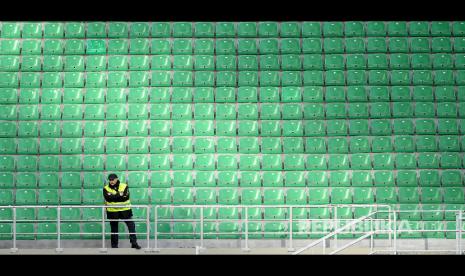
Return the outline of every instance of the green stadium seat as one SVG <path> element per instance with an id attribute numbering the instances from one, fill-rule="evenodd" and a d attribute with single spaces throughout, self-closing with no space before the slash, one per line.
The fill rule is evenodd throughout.
<path id="1" fill-rule="evenodd" d="M 37 203 L 37 197 L 36 190 L 32 189 L 20 189 L 15 191 L 16 196 L 16 200 L 15 201 L 16 205 L 36 205 Z M 5 192 L 5 196 L 6 200 L 4 201 L 9 201 L 9 193 Z M 13 193 L 10 193 L 11 197 Z"/>
<path id="2" fill-rule="evenodd" d="M 414 187 L 412 186 L 417 186 L 417 175 L 415 171 L 407 171 L 399 170 L 397 173 L 396 182 L 399 187 L 403 186 Z"/>
<path id="3" fill-rule="evenodd" d="M 442 186 L 447 187 L 454 187 L 452 186 L 460 187 L 463 185 L 462 174 L 459 172 L 461 171 L 453 170 L 445 170 L 447 171 L 443 171 L 441 175 L 441 182 Z"/>
<path id="4" fill-rule="evenodd" d="M 354 203 L 357 204 L 374 204 L 375 201 L 374 196 L 373 190 L 372 188 L 358 187 L 360 188 L 356 187 L 358 188 L 354 188 Z"/>
<path id="5" fill-rule="evenodd" d="M 188 188 L 175 188 L 173 194 L 173 203 L 176 204 L 193 204 L 194 202 L 192 190 Z"/>
<path id="6" fill-rule="evenodd" d="M 458 187 L 448 187 L 444 188 L 444 203 L 463 203 L 464 201 L 464 196 L 463 189 Z"/>
<path id="7" fill-rule="evenodd" d="M 330 186 L 334 187 L 345 186 L 350 186 L 350 177 L 348 172 L 340 171 L 332 171 L 334 172 L 330 172 Z"/>
<path id="8" fill-rule="evenodd" d="M 241 174 L 240 185 L 244 187 L 260 187 L 261 185 L 261 177 L 259 173 L 257 172 L 242 172 Z"/>
<path id="9" fill-rule="evenodd" d="M 361 187 L 369 187 L 373 186 L 373 182 L 372 177 L 370 173 L 365 171 L 353 171 L 352 176 L 352 186 L 356 187 L 360 186 Z"/>
<path id="10" fill-rule="evenodd" d="M 421 206 L 418 204 L 400 204 L 398 209 L 399 213 L 399 219 L 402 220 L 408 220 L 417 221 L 421 220 Z"/>
<path id="11" fill-rule="evenodd" d="M 309 196 L 309 204 L 313 205 L 314 204 L 318 205 L 323 204 L 329 204 L 330 200 L 329 195 L 329 189 L 327 188 L 310 188 L 308 192 Z"/>
<path id="12" fill-rule="evenodd" d="M 17 239 L 20 240 L 34 240 L 35 235 L 36 233 L 34 227 L 34 223 L 19 223 L 16 225 Z"/>
<path id="13" fill-rule="evenodd" d="M 444 214 L 442 205 L 438 204 L 423 204 L 422 207 L 422 219 L 425 220 L 437 221 L 440 220 L 442 221 L 444 218 Z"/>
<path id="14" fill-rule="evenodd" d="M 306 180 L 305 173 L 303 172 L 295 172 L 287 171 L 289 172 L 285 172 L 285 178 L 284 176 L 285 186 L 292 187 L 300 186 L 301 187 L 305 187 L 306 185 Z"/>
<path id="15" fill-rule="evenodd" d="M 277 22 L 260 22 L 258 25 L 258 33 L 259 37 L 277 37 L 279 32 L 279 27 Z"/>
<path id="16" fill-rule="evenodd" d="M 4 38 L 20 38 L 21 36 L 21 27 L 20 23 L 12 23 L 14 22 L 9 23 L 6 22 L 2 24 L 1 33 L 1 37 Z"/>
<path id="17" fill-rule="evenodd" d="M 351 204 L 352 202 L 352 190 L 349 188 L 338 187 L 336 188 L 332 188 L 331 195 L 331 202 L 335 204 Z"/>
<path id="18" fill-rule="evenodd" d="M 239 204 L 239 194 L 237 190 L 238 189 L 230 188 L 222 188 L 224 189 L 220 189 L 218 193 L 218 202 L 219 204 L 230 205 L 235 205 Z"/>
<path id="19" fill-rule="evenodd" d="M 387 187 L 383 188 L 377 188 L 376 191 L 376 202 L 379 203 L 383 204 L 384 203 L 396 203 L 397 201 L 397 197 L 395 188 L 391 187 Z"/>
<path id="20" fill-rule="evenodd" d="M 83 204 L 89 205 L 100 204 L 102 203 L 102 190 L 100 189 L 84 189 L 82 194 Z"/>
<path id="21" fill-rule="evenodd" d="M 18 173 L 16 176 L 16 188 L 23 188 L 28 189 L 37 188 L 37 178 L 36 174 L 32 172 L 36 170 L 35 166 L 32 170 L 31 168 L 31 172 L 22 173 Z"/>
<path id="22" fill-rule="evenodd" d="M 69 204 L 72 205 L 77 205 L 81 204 L 81 190 L 79 189 L 64 189 L 61 192 L 60 204 L 65 205 Z"/>
<path id="23" fill-rule="evenodd" d="M 402 203 L 418 203 L 420 202 L 419 197 L 419 193 L 417 188 L 409 187 L 399 187 L 399 202 Z"/>

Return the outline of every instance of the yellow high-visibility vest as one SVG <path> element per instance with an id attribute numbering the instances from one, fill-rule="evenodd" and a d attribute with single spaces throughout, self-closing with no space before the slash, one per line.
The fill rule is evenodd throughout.
<path id="1" fill-rule="evenodd" d="M 128 207 L 111 207 L 107 208 L 107 211 L 110 212 L 116 212 L 130 210 L 131 208 L 129 207 L 130 203 L 130 202 L 129 198 L 127 201 L 121 202 L 111 202 L 105 201 L 105 204 L 108 205 L 128 205 Z M 107 184 L 104 188 L 107 192 L 112 194 L 114 195 L 118 193 L 123 193 L 125 189 L 127 186 L 128 185 L 124 183 L 120 183 L 118 189 L 118 191 L 116 191 L 110 188 Z"/>

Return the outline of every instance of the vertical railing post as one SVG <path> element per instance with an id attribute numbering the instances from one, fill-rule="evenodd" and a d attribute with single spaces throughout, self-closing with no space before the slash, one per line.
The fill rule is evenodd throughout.
<path id="1" fill-rule="evenodd" d="M 371 217 L 370 220 L 370 230 L 371 234 L 370 245 L 370 253 L 374 252 L 373 251 L 373 240 L 374 236 L 373 227 L 373 217 Z"/>
<path id="2" fill-rule="evenodd" d="M 249 244 L 249 207 L 247 206 L 245 206 L 245 241 L 245 247 L 241 249 L 244 251 L 250 251 Z"/>
<path id="3" fill-rule="evenodd" d="M 153 250 L 154 252 L 158 252 L 160 251 L 158 247 L 158 205 L 155 205 L 154 216 L 154 246 Z"/>
<path id="4" fill-rule="evenodd" d="M 147 209 L 146 216 L 146 231 L 147 231 L 146 235 L 147 241 L 147 247 L 145 251 L 147 252 L 150 251 L 150 205 L 147 205 L 146 208 Z"/>
<path id="5" fill-rule="evenodd" d="M 17 237 L 16 225 L 17 225 L 16 207 L 17 206 L 14 206 L 12 207 L 13 211 L 13 246 L 10 251 L 13 253 L 17 252 L 18 250 L 16 243 Z"/>
<path id="6" fill-rule="evenodd" d="M 58 206 L 57 209 L 57 236 L 58 234 L 57 241 L 57 245 L 56 252 L 63 252 L 63 248 L 61 248 L 61 206 Z"/>
<path id="7" fill-rule="evenodd" d="M 293 236 L 292 238 L 293 232 L 293 208 L 294 207 L 290 206 L 290 220 L 289 235 L 290 239 L 289 241 L 289 245 L 288 252 L 292 252 L 296 250 L 294 248 L 293 245 Z"/>
<path id="8" fill-rule="evenodd" d="M 459 225 L 460 225 L 459 218 L 460 213 L 457 210 L 456 215 L 456 226 L 455 230 L 456 244 L 456 254 L 459 255 L 460 253 L 460 248 L 459 244 L 460 242 Z"/>
<path id="9" fill-rule="evenodd" d="M 204 232 L 203 226 L 204 222 L 204 217 L 203 206 L 201 206 L 200 215 L 200 217 L 201 221 L 200 219 L 201 224 L 200 228 L 201 240 L 200 248 L 203 249 L 204 247 L 203 234 L 204 236 L 203 232 Z"/>
<path id="10" fill-rule="evenodd" d="M 460 226 L 459 231 L 459 254 L 461 255 L 463 254 L 462 247 L 462 237 L 463 221 L 463 211 L 460 211 L 459 216 L 459 228 Z"/>
<path id="11" fill-rule="evenodd" d="M 394 231 L 393 236 L 394 234 L 394 254 L 397 254 L 397 214 L 396 210 L 393 210 L 393 216 L 394 222 L 392 228 L 393 226 Z"/>
<path id="12" fill-rule="evenodd" d="M 395 217 L 395 213 L 393 212 L 392 211 L 390 207 L 389 206 L 388 219 L 388 223 L 389 229 L 388 227 L 389 232 L 388 230 L 389 243 L 391 248 L 393 247 L 392 238 L 392 232 L 390 228 L 392 224 L 392 217 L 390 217 L 394 214 Z"/>
<path id="13" fill-rule="evenodd" d="M 338 207 L 334 206 L 334 231 L 338 229 L 339 226 L 337 214 L 337 208 Z M 337 235 L 336 233 L 334 236 L 334 248 L 337 249 L 338 245 L 337 246 L 338 242 Z"/>
<path id="14" fill-rule="evenodd" d="M 105 245 L 105 213 L 105 208 L 103 207 L 101 207 L 102 221 L 101 219 L 102 227 L 102 248 L 99 250 L 102 252 L 107 252 L 107 249 Z M 110 230 L 110 235 L 112 234 Z"/>

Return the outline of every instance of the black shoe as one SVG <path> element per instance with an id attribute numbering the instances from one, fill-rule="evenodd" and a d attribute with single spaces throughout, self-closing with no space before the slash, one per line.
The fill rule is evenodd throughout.
<path id="1" fill-rule="evenodd" d="M 134 244 L 132 244 L 131 248 L 135 248 L 135 249 L 139 250 L 142 248 L 136 243 Z"/>
<path id="2" fill-rule="evenodd" d="M 118 246 L 111 246 L 111 248 L 118 248 Z"/>

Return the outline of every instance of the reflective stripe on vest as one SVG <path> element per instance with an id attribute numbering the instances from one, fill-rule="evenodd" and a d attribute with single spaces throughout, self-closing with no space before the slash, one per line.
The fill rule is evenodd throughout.
<path id="1" fill-rule="evenodd" d="M 111 202 L 105 201 L 105 204 L 108 205 L 128 205 L 128 207 L 111 207 L 107 208 L 107 211 L 110 212 L 116 212 L 130 210 L 131 208 L 129 207 L 130 203 L 130 202 L 129 198 L 127 201 L 121 202 Z M 124 183 L 120 183 L 118 189 L 118 193 L 122 193 L 123 193 L 125 189 L 127 186 L 128 185 Z M 117 194 L 117 192 L 109 187 L 109 185 L 107 185 L 104 187 L 106 191 L 114 195 Z"/>

